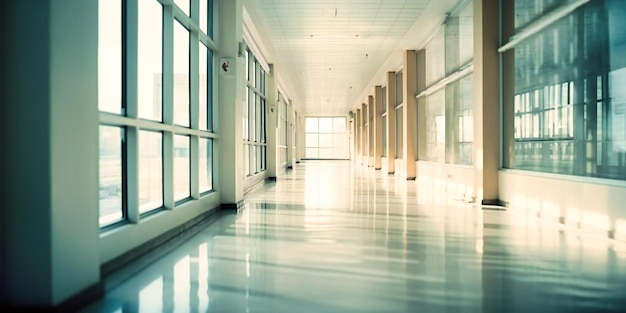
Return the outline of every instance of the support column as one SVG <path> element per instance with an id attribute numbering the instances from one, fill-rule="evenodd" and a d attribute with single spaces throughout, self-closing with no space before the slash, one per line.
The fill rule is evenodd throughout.
<path id="1" fill-rule="evenodd" d="M 362 150 L 361 148 L 362 156 L 361 165 L 367 166 L 369 163 L 369 123 L 368 125 L 369 117 L 369 113 L 367 105 L 364 103 L 362 103 L 362 133 L 361 144 Z"/>
<path id="2" fill-rule="evenodd" d="M 387 114 L 386 145 L 388 165 L 388 174 L 395 174 L 396 145 L 396 137 L 395 133 L 396 123 L 396 114 L 395 109 L 396 97 L 395 72 L 388 72 L 387 75 Z"/>
<path id="3" fill-rule="evenodd" d="M 1 74 L 0 96 L 2 101 L 3 143 L 9 153 L 3 154 L 2 175 L 3 196 L 0 200 L 2 237 L 0 245 L 1 270 L 0 291 L 0 306 L 7 306 L 9 311 L 73 311 L 77 309 L 74 296 L 80 295 L 90 300 L 104 292 L 100 281 L 100 239 L 98 199 L 98 170 L 99 166 L 98 129 L 98 2 L 75 0 L 55 1 L 51 0 L 31 1 L 6 0 L 2 6 L 2 30 Z"/>
<path id="4" fill-rule="evenodd" d="M 296 163 L 300 163 L 304 157 L 304 148 L 305 150 L 304 141 L 304 119 L 302 115 L 298 114 L 297 114 L 296 118 L 297 136 L 296 134 L 297 141 L 296 145 L 297 149 L 297 158 Z"/>
<path id="5" fill-rule="evenodd" d="M 473 147 L 475 184 L 476 192 L 476 201 L 485 204 L 499 204 L 498 175 L 500 164 L 499 154 L 500 150 L 500 120 L 499 87 L 499 56 L 497 51 L 499 43 L 499 0 L 474 0 L 474 102 L 474 143 Z"/>
<path id="6" fill-rule="evenodd" d="M 382 87 L 376 85 L 374 95 L 374 110 L 375 114 L 374 119 L 375 128 L 374 137 L 375 138 L 374 143 L 375 148 L 374 153 L 374 167 L 376 170 L 380 170 L 382 166 L 382 117 L 381 115 L 383 111 L 382 108 Z"/>
<path id="7" fill-rule="evenodd" d="M 362 137 L 361 128 L 361 122 L 362 116 L 361 109 L 357 109 L 356 112 L 356 117 L 354 127 L 356 135 L 355 136 L 355 140 L 354 144 L 355 148 L 355 159 L 357 162 L 357 164 L 360 164 L 362 147 L 361 149 L 361 135 Z"/>
<path id="8" fill-rule="evenodd" d="M 418 160 L 426 157 L 427 150 L 426 147 L 427 126 L 426 119 L 426 97 L 420 97 L 416 103 L 417 108 L 416 109 L 417 117 L 416 121 L 417 125 L 417 144 L 415 152 Z M 416 94 L 420 93 L 426 89 L 426 65 L 425 50 L 420 50 L 416 52 L 416 69 L 417 67 L 416 76 Z M 417 168 L 416 173 L 417 175 Z"/>
<path id="9" fill-rule="evenodd" d="M 403 143 L 404 147 L 403 152 L 403 159 L 405 163 L 406 173 L 406 180 L 414 180 L 416 177 L 416 159 L 415 155 L 416 143 L 416 74 L 416 55 L 414 50 L 406 50 L 403 55 L 404 59 L 403 92 L 404 105 L 405 111 L 403 115 Z"/>
<path id="10" fill-rule="evenodd" d="M 287 157 L 286 164 L 288 169 L 291 169 L 293 167 L 294 149 L 294 141 L 295 143 L 294 137 L 295 131 L 293 125 L 295 117 L 295 112 L 293 108 L 293 104 L 291 100 L 289 100 L 287 112 L 287 130 L 286 128 L 287 134 Z"/>
<path id="11" fill-rule="evenodd" d="M 219 1 L 220 24 L 219 31 L 220 42 L 218 55 L 218 59 L 231 59 L 235 65 L 235 71 L 231 74 L 219 74 L 219 81 L 219 119 L 217 120 L 220 137 L 218 141 L 218 147 L 220 160 L 219 173 L 220 178 L 218 188 L 221 198 L 221 203 L 230 208 L 238 208 L 243 202 L 243 182 L 245 178 L 243 171 L 243 109 L 246 100 L 245 73 L 247 69 L 244 58 L 238 56 L 239 44 L 242 40 L 242 26 L 243 0 Z"/>
<path id="12" fill-rule="evenodd" d="M 374 96 L 368 96 L 367 99 L 367 146 L 368 150 L 367 167 L 374 167 L 374 152 L 376 148 L 374 145 L 374 136 L 376 133 L 376 123 L 374 119 L 374 112 L 376 111 L 374 107 Z"/>
<path id="13" fill-rule="evenodd" d="M 276 86 L 275 69 L 273 64 L 269 64 L 269 72 L 267 72 L 265 77 L 267 102 L 266 131 L 266 162 L 268 179 L 272 180 L 276 180 L 277 174 L 277 151 L 278 149 L 276 136 L 277 128 L 276 129 L 277 121 L 277 95 L 278 91 Z"/>
<path id="14" fill-rule="evenodd" d="M 502 166 L 506 168 L 515 168 L 515 131 L 514 127 L 515 121 L 515 108 L 514 104 L 515 96 L 515 49 L 510 49 L 502 54 L 502 66 L 504 70 L 502 72 L 502 78 L 503 96 L 502 100 L 503 106 L 503 118 L 502 125 L 503 147 L 502 151 L 503 155 L 503 162 Z M 510 1 L 502 1 L 502 38 L 507 39 L 515 34 L 514 16 L 514 2 Z M 580 112 L 576 111 L 577 107 L 575 107 L 574 117 L 575 121 L 575 125 L 583 125 L 582 119 L 578 119 Z M 576 91 L 583 91 L 583 88 L 575 88 Z M 579 41 L 579 43 L 584 45 L 584 41 Z M 579 81 L 582 87 L 582 80 Z M 578 104 L 583 102 L 574 102 Z"/>

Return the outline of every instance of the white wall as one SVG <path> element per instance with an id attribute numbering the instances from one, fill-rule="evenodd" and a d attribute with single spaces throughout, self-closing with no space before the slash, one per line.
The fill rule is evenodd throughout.
<path id="1" fill-rule="evenodd" d="M 520 210 L 535 214 L 555 222 L 559 222 L 588 231 L 597 232 L 604 235 L 614 236 L 612 232 L 616 232 L 615 237 L 626 239 L 626 182 L 622 181 L 542 173 L 512 170 L 503 170 L 499 172 L 500 179 L 500 199 L 508 203 L 511 210 Z"/>
<path id="2" fill-rule="evenodd" d="M 474 194 L 474 169 L 472 166 L 440 163 L 425 161 L 416 161 L 417 175 L 417 179 L 420 185 L 426 187 L 444 191 L 448 195 L 450 199 L 469 201 L 473 200 Z"/>

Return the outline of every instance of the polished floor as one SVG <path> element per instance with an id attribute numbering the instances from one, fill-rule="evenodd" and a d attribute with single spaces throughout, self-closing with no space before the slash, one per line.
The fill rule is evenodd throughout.
<path id="1" fill-rule="evenodd" d="M 452 199 L 442 190 L 434 190 L 415 181 L 402 181 L 374 170 L 357 167 L 346 161 L 300 163 L 276 182 L 264 185 L 246 195 L 244 208 L 237 213 L 226 214 L 214 223 L 158 260 L 129 268 L 107 279 L 107 294 L 103 299 L 86 308 L 84 312 L 451 312 L 626 312 L 626 244 L 548 223 L 534 217 L 507 211 L 486 210 Z"/>

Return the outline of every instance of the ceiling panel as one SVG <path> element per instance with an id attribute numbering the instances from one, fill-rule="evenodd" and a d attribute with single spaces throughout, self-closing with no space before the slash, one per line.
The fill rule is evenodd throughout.
<path id="1" fill-rule="evenodd" d="M 281 71 L 289 71 L 291 76 L 296 80 L 293 84 L 302 102 L 298 107 L 308 115 L 325 115 L 346 114 L 362 90 L 371 80 L 370 76 L 379 69 L 431 1 L 427 0 L 256 0 L 257 12 L 271 38 L 273 46 L 281 61 Z"/>

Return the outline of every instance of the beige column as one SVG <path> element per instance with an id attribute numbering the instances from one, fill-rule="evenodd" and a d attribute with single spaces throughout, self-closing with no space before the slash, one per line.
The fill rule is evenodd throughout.
<path id="1" fill-rule="evenodd" d="M 499 22 L 499 0 L 474 0 L 474 117 L 474 143 L 473 147 L 476 199 L 484 204 L 499 204 L 498 178 L 500 145 L 499 136 L 500 132 L 499 82 L 498 52 Z"/>
<path id="2" fill-rule="evenodd" d="M 403 161 L 405 162 L 406 174 L 406 180 L 414 180 L 416 177 L 416 159 L 415 155 L 416 141 L 416 83 L 416 55 L 414 50 L 405 50 L 403 56 L 404 60 L 403 91 L 405 114 L 403 114 L 403 143 L 404 147 L 403 152 Z"/>
<path id="3" fill-rule="evenodd" d="M 362 128 L 361 124 L 362 114 L 361 109 L 356 109 L 356 115 L 354 128 L 355 130 L 355 140 L 354 144 L 355 148 L 355 159 L 357 162 L 357 164 L 361 164 L 360 163 L 362 152 L 361 141 L 362 131 L 361 133 Z"/>
<path id="4" fill-rule="evenodd" d="M 368 120 L 367 125 L 368 125 L 367 130 L 367 146 L 369 153 L 369 157 L 367 160 L 367 167 L 374 167 L 374 152 L 376 148 L 374 144 L 374 136 L 376 132 L 376 123 L 374 120 L 374 113 L 376 110 L 374 107 L 374 96 L 367 96 L 367 116 Z"/>
<path id="5" fill-rule="evenodd" d="M 380 170 L 382 166 L 382 119 L 381 115 L 383 111 L 382 108 L 382 87 L 376 85 L 374 95 L 374 123 L 375 127 L 374 134 L 374 144 L 375 148 L 374 153 L 374 167 L 376 170 Z"/>
<path id="6" fill-rule="evenodd" d="M 367 104 L 362 103 L 362 136 L 361 140 L 362 150 L 362 158 L 361 165 L 367 166 L 369 162 L 369 130 L 368 132 L 369 124 L 368 125 L 369 118 L 369 114 Z"/>
<path id="7" fill-rule="evenodd" d="M 387 105 L 387 122 L 386 137 L 388 168 L 388 174 L 395 174 L 396 144 L 396 138 L 395 134 L 396 122 L 396 118 L 395 107 L 396 97 L 395 72 L 387 72 L 387 97 L 386 101 Z"/>
<path id="8" fill-rule="evenodd" d="M 513 104 L 515 95 L 515 73 L 514 69 L 515 63 L 515 49 L 508 49 L 502 56 L 502 67 L 508 69 L 502 72 L 503 76 L 501 79 L 502 83 L 503 120 L 502 123 L 503 126 L 502 133 L 503 138 L 502 143 L 503 162 L 502 166 L 506 168 L 515 168 L 515 131 L 514 127 L 515 121 L 515 108 Z M 513 2 L 503 1 L 501 10 L 502 18 L 502 38 L 509 38 L 515 34 L 514 12 L 515 10 Z M 583 122 L 584 116 L 583 106 L 574 106 L 574 123 Z M 574 97 L 574 103 L 583 103 L 585 88 L 575 88 L 577 93 Z M 585 134 L 574 133 L 575 142 L 580 142 L 574 149 L 584 147 L 585 141 L 576 141 L 576 137 L 583 138 Z M 583 86 L 583 80 L 581 77 L 576 83 Z M 589 127 L 592 130 L 597 127 Z M 578 155 L 586 155 L 583 152 Z M 577 102 L 576 97 L 581 100 Z M 580 41 L 579 44 L 585 44 Z M 580 150 L 575 152 L 580 153 Z M 598 87 L 594 86 L 592 89 Z M 596 149 L 591 150 L 596 151 Z"/>
<path id="9" fill-rule="evenodd" d="M 416 105 L 417 117 L 417 140 L 416 155 L 418 160 L 426 157 L 427 150 L 426 149 L 426 136 L 427 132 L 426 113 L 426 97 L 420 97 L 417 101 Z M 420 93 L 426 89 L 425 79 L 426 77 L 426 65 L 425 50 L 420 50 L 416 52 L 416 66 L 417 70 L 416 75 L 416 88 L 417 86 L 416 94 Z"/>

